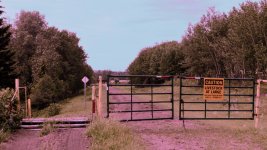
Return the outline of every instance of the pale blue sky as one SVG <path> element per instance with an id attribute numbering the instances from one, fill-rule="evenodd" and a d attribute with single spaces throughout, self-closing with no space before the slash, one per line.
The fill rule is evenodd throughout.
<path id="1" fill-rule="evenodd" d="M 200 20 L 201 16 L 205 14 L 209 8 L 213 7 L 220 12 L 229 12 L 234 6 L 239 8 L 239 4 L 247 0 L 2 0 L 2 4 L 5 8 L 6 17 L 12 24 L 18 13 L 22 10 L 30 11 L 34 10 L 39 12 L 44 15 L 49 26 L 54 26 L 60 29 L 66 29 L 77 34 L 80 39 L 80 44 L 85 50 L 89 58 L 87 62 L 96 70 L 110 69 L 116 71 L 124 71 L 137 55 L 142 48 L 149 47 L 162 42 L 175 40 L 179 41 L 185 33 L 188 27 L 189 23 L 194 24 Z M 251 0 L 255 2 L 260 0 Z"/>

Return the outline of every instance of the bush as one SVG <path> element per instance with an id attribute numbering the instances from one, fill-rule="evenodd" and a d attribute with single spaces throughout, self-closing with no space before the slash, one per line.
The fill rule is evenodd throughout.
<path id="1" fill-rule="evenodd" d="M 68 94 L 67 85 L 61 80 L 55 79 L 51 77 L 48 75 L 44 75 L 33 87 L 32 93 L 30 97 L 31 97 L 33 106 L 36 108 L 41 109 L 46 107 L 53 103 L 57 102 L 60 100 L 64 99 Z"/>
<path id="2" fill-rule="evenodd" d="M 6 89 L 2 89 L 0 92 L 0 130 L 3 130 L 3 132 L 9 131 L 13 131 L 20 126 L 20 122 L 22 118 L 22 114 L 21 111 L 17 110 L 17 101 L 16 99 L 12 100 L 12 98 L 14 94 L 14 90 L 8 88 Z"/>
<path id="3" fill-rule="evenodd" d="M 51 117 L 59 114 L 61 110 L 61 106 L 59 104 L 53 103 L 51 104 L 47 107 L 43 109 L 34 109 L 33 112 L 33 116 L 36 117 L 46 117 L 44 118 L 48 117 Z"/>
<path id="4" fill-rule="evenodd" d="M 49 104 L 51 105 L 47 108 L 48 112 L 47 116 L 48 114 L 48 118 L 49 117 L 57 115 L 60 113 L 60 109 L 61 109 L 59 104 L 52 103 L 54 104 Z"/>
<path id="5" fill-rule="evenodd" d="M 47 106 L 51 103 L 52 103 L 54 99 L 56 96 L 56 86 L 54 82 L 50 76 L 46 75 L 44 77 L 40 79 L 38 83 L 35 84 L 31 95 L 32 103 L 32 104 L 38 108 L 43 108 Z"/>

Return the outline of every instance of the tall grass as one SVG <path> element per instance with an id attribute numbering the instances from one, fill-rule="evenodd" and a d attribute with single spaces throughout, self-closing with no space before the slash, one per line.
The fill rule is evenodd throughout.
<path id="1" fill-rule="evenodd" d="M 10 134 L 9 132 L 5 132 L 2 130 L 0 130 L 0 143 L 1 143 L 7 140 Z"/>
<path id="2" fill-rule="evenodd" d="M 141 141 L 139 141 L 132 131 L 124 125 L 114 121 L 106 119 L 101 120 L 97 119 L 89 126 L 88 127 L 86 133 L 87 136 L 92 138 L 91 148 L 94 150 L 107 150 L 105 149 L 114 150 L 123 150 L 127 149 L 128 150 L 134 150 L 138 149 L 139 150 L 144 149 L 143 145 L 142 145 Z"/>
<path id="3" fill-rule="evenodd" d="M 43 137 L 41 136 L 46 136 L 47 135 L 55 130 L 54 124 L 56 123 L 52 121 L 53 122 L 45 122 L 43 125 L 43 127 L 40 131 L 40 136 Z"/>

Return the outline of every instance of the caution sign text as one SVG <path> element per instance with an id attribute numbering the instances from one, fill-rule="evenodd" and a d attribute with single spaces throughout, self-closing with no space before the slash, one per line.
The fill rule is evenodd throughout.
<path id="1" fill-rule="evenodd" d="M 224 78 L 204 78 L 204 89 L 203 87 L 204 91 L 203 96 L 204 100 L 224 100 Z"/>

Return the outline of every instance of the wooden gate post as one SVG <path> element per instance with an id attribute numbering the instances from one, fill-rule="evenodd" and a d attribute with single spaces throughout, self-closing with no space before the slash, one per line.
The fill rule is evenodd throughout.
<path id="1" fill-rule="evenodd" d="M 31 99 L 29 99 L 27 100 L 28 106 L 28 115 L 30 119 L 32 115 L 31 110 Z"/>
<path id="2" fill-rule="evenodd" d="M 260 101 L 259 103 L 260 99 L 260 85 L 261 81 L 259 78 L 257 81 L 257 88 L 256 95 L 256 99 L 254 100 L 256 100 L 255 104 L 256 102 L 255 107 L 255 113 L 256 117 L 255 122 L 255 128 L 258 128 L 259 124 L 259 116 L 260 118 L 259 113 L 259 107 L 260 103 L 259 105 Z"/>
<path id="3" fill-rule="evenodd" d="M 259 79 L 257 81 L 257 88 L 256 99 L 254 100 L 256 100 L 255 104 L 256 102 L 255 111 L 256 118 L 255 121 L 255 128 L 258 128 L 259 127 L 260 117 L 260 86 L 261 82 L 267 83 L 267 80 L 263 80 Z"/>
<path id="4" fill-rule="evenodd" d="M 97 107 L 98 117 L 101 118 L 102 116 L 102 76 L 99 76 L 99 83 L 98 94 L 98 98 Z"/>
<path id="5" fill-rule="evenodd" d="M 18 104 L 17 102 L 17 109 L 20 110 L 20 100 L 19 87 L 19 79 L 15 79 L 15 93 L 17 100 Z"/>

